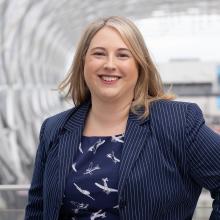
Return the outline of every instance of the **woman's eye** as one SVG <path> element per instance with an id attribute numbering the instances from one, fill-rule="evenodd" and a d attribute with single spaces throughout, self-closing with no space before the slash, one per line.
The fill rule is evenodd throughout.
<path id="1" fill-rule="evenodd" d="M 119 54 L 119 57 L 126 58 L 130 56 L 127 54 Z"/>
<path id="2" fill-rule="evenodd" d="M 102 52 L 95 52 L 94 55 L 99 56 L 104 56 L 106 54 Z"/>

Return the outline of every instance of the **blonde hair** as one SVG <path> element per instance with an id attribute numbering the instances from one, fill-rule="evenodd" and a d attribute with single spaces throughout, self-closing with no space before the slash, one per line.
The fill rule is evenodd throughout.
<path id="1" fill-rule="evenodd" d="M 101 29 L 105 26 L 113 28 L 119 33 L 122 39 L 129 48 L 136 61 L 138 65 L 139 73 L 137 82 L 135 88 L 134 94 L 134 98 L 130 109 L 133 113 L 138 114 L 140 108 L 144 109 L 139 117 L 143 119 L 147 117 L 149 113 L 149 107 L 152 102 L 158 100 L 164 99 L 169 100 L 174 99 L 174 95 L 170 93 L 170 94 L 164 92 L 162 82 L 159 74 L 156 67 L 153 62 L 151 58 L 142 36 L 140 32 L 133 22 L 128 19 L 124 17 L 114 16 L 109 17 L 100 18 L 91 23 L 85 30 L 80 40 L 71 66 L 68 74 L 66 78 L 62 81 L 58 87 L 60 91 L 64 91 L 67 87 L 67 90 L 65 97 L 71 97 L 74 104 L 77 106 L 89 99 L 91 95 L 89 90 L 85 82 L 84 75 L 84 63 L 85 57 L 91 41 L 95 34 Z"/>

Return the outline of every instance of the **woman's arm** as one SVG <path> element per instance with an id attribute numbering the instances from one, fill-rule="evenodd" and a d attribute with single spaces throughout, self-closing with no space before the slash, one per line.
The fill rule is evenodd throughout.
<path id="1" fill-rule="evenodd" d="M 191 176 L 198 184 L 207 189 L 210 190 L 212 198 L 214 199 L 213 204 L 213 209 L 209 220 L 215 220 L 220 219 L 220 135 L 219 135 L 206 126 L 200 109 L 195 105 L 191 104 L 188 109 L 186 131 L 186 135 L 185 137 L 188 155 Z"/>
<path id="2" fill-rule="evenodd" d="M 36 155 L 35 164 L 32 180 L 30 189 L 29 190 L 28 199 L 28 203 L 26 207 L 25 214 L 25 220 L 42 220 L 43 218 L 43 182 L 44 168 L 46 159 L 45 142 L 44 132 L 46 123 L 47 120 L 45 120 L 41 127 L 40 136 L 39 138 L 40 140 Z"/>

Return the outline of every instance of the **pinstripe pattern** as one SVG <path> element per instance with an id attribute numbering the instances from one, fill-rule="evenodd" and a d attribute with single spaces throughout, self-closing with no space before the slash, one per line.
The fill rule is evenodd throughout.
<path id="1" fill-rule="evenodd" d="M 143 122 L 139 121 L 138 117 L 130 112 L 126 129 L 121 161 L 119 183 L 118 187 L 119 195 L 120 219 L 127 220 L 187 220 L 191 219 L 199 196 L 201 192 L 202 187 L 209 189 L 214 199 L 213 210 L 210 220 L 215 220 L 220 219 L 220 136 L 206 126 L 200 109 L 194 104 L 170 101 L 157 101 L 150 107 L 150 116 Z M 83 129 L 85 120 L 90 104 L 88 102 L 78 108 L 72 109 L 47 119 L 43 124 L 40 134 L 40 142 L 37 153 L 34 172 L 30 191 L 29 192 L 29 202 L 26 208 L 25 220 L 34 219 L 54 220 L 58 219 L 60 207 L 66 179 L 78 147 Z"/>

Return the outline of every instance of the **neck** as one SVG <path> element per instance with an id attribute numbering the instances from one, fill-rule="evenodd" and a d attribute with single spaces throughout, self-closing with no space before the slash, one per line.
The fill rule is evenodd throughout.
<path id="1" fill-rule="evenodd" d="M 113 124 L 117 123 L 121 121 L 127 120 L 130 108 L 131 102 L 126 102 L 116 103 L 118 104 L 106 102 L 104 103 L 93 100 L 92 104 L 91 113 L 96 120 L 106 124 Z"/>
<path id="2" fill-rule="evenodd" d="M 132 101 L 126 101 L 118 103 L 115 103 L 107 101 L 105 102 L 97 100 L 92 99 L 92 105 L 91 109 L 87 118 L 87 123 L 86 123 L 88 126 L 85 127 L 85 129 L 84 133 L 90 135 L 108 135 L 124 133 L 125 131 L 126 126 L 130 108 L 131 102 Z M 90 128 L 92 124 L 92 133 Z"/>

